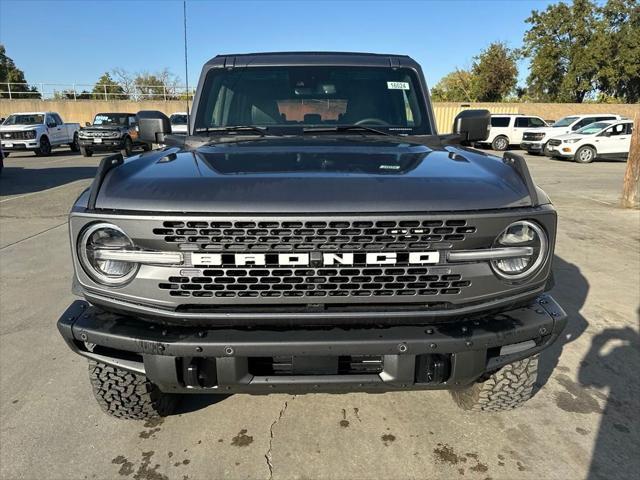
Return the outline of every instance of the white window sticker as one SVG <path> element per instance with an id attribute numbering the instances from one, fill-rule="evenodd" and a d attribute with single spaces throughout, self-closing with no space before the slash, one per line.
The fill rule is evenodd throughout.
<path id="1" fill-rule="evenodd" d="M 407 82 L 402 82 L 388 81 L 387 83 L 387 87 L 388 89 L 399 90 L 409 90 L 410 88 L 409 83 Z"/>

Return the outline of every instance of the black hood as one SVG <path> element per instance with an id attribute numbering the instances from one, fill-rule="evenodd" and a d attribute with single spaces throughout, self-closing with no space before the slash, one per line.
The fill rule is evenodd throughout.
<path id="1" fill-rule="evenodd" d="M 229 213 L 280 213 L 431 212 L 465 210 L 483 210 L 529 206 L 532 202 L 525 184 L 515 170 L 500 159 L 474 150 L 448 146 L 436 149 L 395 139 L 344 136 L 317 138 L 268 138 L 251 141 L 209 145 L 189 152 L 171 148 L 130 158 L 107 174 L 97 197 L 96 208 L 120 210 L 159 212 Z"/>

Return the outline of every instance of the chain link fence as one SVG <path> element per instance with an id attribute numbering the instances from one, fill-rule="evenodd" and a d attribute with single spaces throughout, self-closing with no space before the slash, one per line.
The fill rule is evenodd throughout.
<path id="1" fill-rule="evenodd" d="M 0 98 L 5 99 L 77 100 L 100 100 L 104 101 L 117 100 L 141 101 L 148 100 L 191 100 L 195 92 L 194 87 L 187 90 L 186 86 L 159 84 L 153 85 L 129 84 L 82 84 L 30 83 L 13 83 L 5 82 L 0 84 Z"/>

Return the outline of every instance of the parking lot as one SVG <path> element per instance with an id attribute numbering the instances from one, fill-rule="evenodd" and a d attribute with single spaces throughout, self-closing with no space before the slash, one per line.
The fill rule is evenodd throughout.
<path id="1" fill-rule="evenodd" d="M 535 181 L 551 196 L 559 212 L 559 232 L 555 262 L 555 297 L 571 316 L 564 336 L 541 358 L 540 392 L 522 409 L 500 414 L 470 414 L 457 409 L 446 391 L 375 394 L 186 397 L 176 415 L 157 422 L 118 421 L 103 414 L 91 395 L 85 360 L 71 352 L 59 336 L 54 323 L 73 299 L 70 289 L 72 271 L 65 214 L 78 194 L 89 185 L 101 156 L 86 158 L 61 151 L 47 158 L 15 153 L 6 159 L 0 188 L 0 478 L 4 479 L 80 479 L 129 478 L 139 480 L 226 478 L 365 478 L 522 479 L 636 478 L 640 467 L 640 388 L 638 380 L 640 349 L 638 297 L 640 290 L 640 212 L 617 207 L 625 166 L 623 162 L 596 162 L 590 165 L 526 156 Z"/>

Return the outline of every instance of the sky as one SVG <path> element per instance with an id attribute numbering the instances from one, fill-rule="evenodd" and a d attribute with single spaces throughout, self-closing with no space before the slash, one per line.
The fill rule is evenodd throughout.
<path id="1" fill-rule="evenodd" d="M 420 63 L 430 86 L 455 68 L 469 68 L 474 56 L 493 41 L 504 41 L 511 47 L 519 47 L 527 27 L 525 20 L 533 9 L 543 10 L 554 1 L 544 0 L 465 1 L 364 1 L 303 1 L 207 1 L 187 0 L 189 82 L 194 86 L 204 62 L 218 54 L 275 51 L 351 51 L 408 54 Z M 144 71 L 153 72 L 167 68 L 184 80 L 183 2 L 174 0 L 144 1 L 56 1 L 0 0 L 0 41 L 30 83 L 78 84 L 95 82 L 101 74 L 114 68 L 122 68 L 133 73 Z M 527 62 L 520 62 L 520 82 L 526 78 Z"/>

